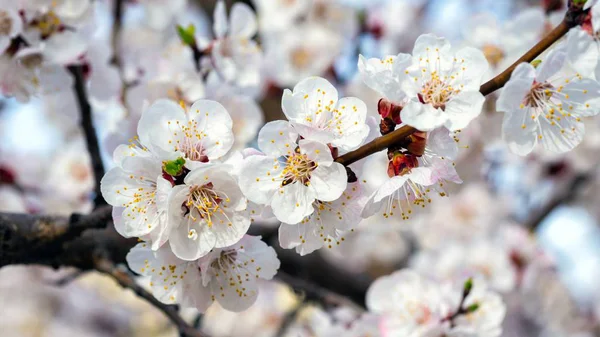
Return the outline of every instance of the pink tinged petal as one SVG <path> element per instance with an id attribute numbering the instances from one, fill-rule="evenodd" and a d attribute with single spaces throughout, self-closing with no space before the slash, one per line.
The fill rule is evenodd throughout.
<path id="1" fill-rule="evenodd" d="M 256 17 L 254 13 L 250 7 L 246 4 L 237 2 L 233 5 L 231 10 L 230 19 L 230 35 L 242 38 L 251 38 L 256 34 L 257 30 L 257 26 Z"/>
<path id="2" fill-rule="evenodd" d="M 334 142 L 335 138 L 332 132 L 328 130 L 319 129 L 315 127 L 302 124 L 303 123 L 290 122 L 296 132 L 300 135 L 305 139 L 320 142 L 326 144 Z"/>
<path id="3" fill-rule="evenodd" d="M 537 73 L 536 80 L 539 82 L 544 82 L 549 80 L 552 76 L 556 74 L 562 69 L 565 64 L 566 58 L 567 56 L 566 49 L 563 45 L 556 47 L 549 52 L 547 56 L 536 69 Z"/>
<path id="4" fill-rule="evenodd" d="M 374 194 L 373 198 L 375 202 L 378 202 L 389 196 L 393 196 L 405 183 L 409 179 L 409 175 L 405 175 L 401 176 L 396 176 L 388 180 L 384 185 L 380 186 Z"/>
<path id="5" fill-rule="evenodd" d="M 273 196 L 278 190 L 284 180 L 280 176 L 283 169 L 281 163 L 276 159 L 264 156 L 252 156 L 245 159 L 241 171 L 239 179 L 239 183 L 242 193 L 251 201 L 263 205 L 269 204 Z"/>
<path id="6" fill-rule="evenodd" d="M 455 159 L 458 155 L 458 146 L 456 142 L 452 137 L 448 129 L 444 128 L 438 128 L 428 133 L 427 146 L 428 150 L 437 155 L 449 159 Z"/>
<path id="7" fill-rule="evenodd" d="M 574 79 L 564 86 L 561 93 L 566 95 L 563 104 L 567 109 L 575 115 L 586 117 L 597 115 L 600 111 L 600 83 L 591 79 L 585 78 L 581 80 Z M 569 108 L 573 105 L 573 109 Z"/>
<path id="8" fill-rule="evenodd" d="M 314 190 L 315 198 L 322 201 L 332 201 L 338 199 L 342 194 L 346 188 L 347 184 L 347 175 L 345 167 L 338 163 L 334 163 L 330 166 L 319 165 L 311 174 L 309 189 Z"/>
<path id="9" fill-rule="evenodd" d="M 216 5 L 214 13 L 214 17 L 213 30 L 215 35 L 218 39 L 222 38 L 226 35 L 228 28 L 227 18 L 225 4 L 223 0 L 219 0 Z"/>
<path id="10" fill-rule="evenodd" d="M 570 30 L 567 36 L 567 58 L 574 69 L 583 74 L 590 74 L 594 72 L 598 64 L 598 60 L 600 56 L 600 52 L 599 50 L 600 46 L 598 42 L 594 40 L 594 38 L 580 27 L 575 27 Z"/>
<path id="11" fill-rule="evenodd" d="M 201 142 L 205 153 L 210 160 L 216 159 L 222 157 L 230 150 L 233 145 L 234 139 L 232 128 L 232 120 L 226 109 L 218 102 L 210 100 L 197 100 L 191 107 L 188 112 L 190 120 L 197 122 L 197 131 L 203 134 L 200 139 L 196 139 L 194 133 L 191 140 Z"/>
<path id="12" fill-rule="evenodd" d="M 468 124 L 480 114 L 482 109 L 485 98 L 479 91 L 474 91 L 470 92 L 461 92 L 450 100 L 446 105 L 445 112 L 447 116 L 447 120 L 444 125 L 451 131 L 455 131 L 467 127 Z"/>
<path id="13" fill-rule="evenodd" d="M 298 135 L 287 121 L 273 121 L 264 125 L 259 132 L 257 141 L 260 149 L 268 156 L 277 158 L 278 157 L 292 154 L 295 149 Z"/>
<path id="14" fill-rule="evenodd" d="M 322 143 L 304 139 L 299 141 L 299 145 L 301 154 L 305 154 L 309 160 L 315 162 L 320 165 L 330 166 L 333 162 L 333 158 L 331 154 L 331 151 L 328 146 Z"/>
<path id="15" fill-rule="evenodd" d="M 299 182 L 295 182 L 280 188 L 275 193 L 271 202 L 271 206 L 274 214 L 279 221 L 291 224 L 295 224 L 301 222 L 306 217 L 312 214 L 314 210 L 313 205 L 316 196 L 315 195 L 314 188 L 310 188 Z"/>
<path id="16" fill-rule="evenodd" d="M 539 129 L 537 114 L 534 109 L 523 107 L 518 110 L 505 112 L 502 127 L 502 137 L 512 152 L 519 155 L 524 156 L 530 153 L 537 142 Z M 537 117 L 533 118 L 532 119 L 532 115 Z"/>
<path id="17" fill-rule="evenodd" d="M 424 104 L 414 101 L 410 101 L 403 109 L 401 113 L 401 118 L 404 123 L 422 131 L 430 131 L 442 125 L 446 122 L 446 115 L 441 109 L 437 109 L 429 104 Z"/>

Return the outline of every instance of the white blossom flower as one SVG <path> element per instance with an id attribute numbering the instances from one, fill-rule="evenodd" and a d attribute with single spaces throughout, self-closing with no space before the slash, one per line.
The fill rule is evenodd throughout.
<path id="1" fill-rule="evenodd" d="M 220 164 L 213 164 L 193 169 L 184 177 L 184 184 L 174 186 L 168 201 L 168 211 L 169 221 L 173 227 L 169 242 L 173 253 L 180 259 L 191 261 L 206 255 L 215 248 L 221 248 L 233 245 L 243 237 L 250 225 L 250 218 L 246 211 L 247 202 L 240 189 L 234 176 L 229 172 L 230 168 L 226 165 Z"/>
<path id="2" fill-rule="evenodd" d="M 107 203 L 113 206 L 113 217 L 116 230 L 125 237 L 145 237 L 152 242 L 152 249 L 157 249 L 167 241 L 171 226 L 168 221 L 167 214 L 167 199 L 172 187 L 171 182 L 162 177 L 162 162 L 145 149 L 132 144 L 118 146 L 113 155 L 116 166 L 107 172 L 101 181 L 101 192 Z"/>
<path id="3" fill-rule="evenodd" d="M 441 289 L 434 283 L 410 270 L 400 270 L 390 275 L 382 277 L 373 282 L 367 291 L 366 300 L 367 307 L 370 312 L 382 315 L 382 320 L 379 325 L 383 336 L 442 336 L 446 328 L 443 319 L 451 314 L 452 308 L 444 303 L 444 295 Z"/>
<path id="4" fill-rule="evenodd" d="M 143 275 L 151 277 L 151 286 L 154 296 L 163 303 L 172 304 L 178 303 L 184 307 L 193 307 L 203 312 L 216 300 L 224 309 L 238 312 L 248 309 L 255 301 L 258 294 L 258 279 L 270 280 L 274 275 L 279 267 L 279 261 L 273 248 L 268 246 L 257 237 L 245 236 L 237 243 L 229 247 L 214 249 L 211 253 L 196 261 L 186 261 L 178 259 L 166 246 L 153 253 L 146 243 L 140 243 L 131 250 L 127 256 L 127 261 L 131 269 Z"/>
<path id="5" fill-rule="evenodd" d="M 563 48 L 557 47 L 536 67 L 528 63 L 522 63 L 515 69 L 500 95 L 497 104 L 497 110 L 505 112 L 502 128 L 502 135 L 512 152 L 521 155 L 528 155 L 539 141 L 545 149 L 554 152 L 564 152 L 570 150 L 579 144 L 583 137 L 584 129 L 581 117 L 597 115 L 600 110 L 600 84 L 577 73 L 571 75 L 569 71 L 565 66 L 566 52 Z"/>
<path id="6" fill-rule="evenodd" d="M 445 39 L 428 34 L 420 36 L 415 43 L 412 55 L 412 65 L 404 71 L 406 75 L 403 79 L 402 86 L 411 101 L 402 109 L 401 116 L 403 122 L 420 130 L 428 131 L 443 125 L 452 131 L 464 128 L 476 117 L 480 114 L 484 100 L 483 96 L 479 91 L 483 75 L 488 68 L 487 61 L 480 50 L 469 47 L 462 48 L 455 52 L 451 51 L 450 43 Z"/>
<path id="7" fill-rule="evenodd" d="M 480 49 L 483 53 L 491 67 L 489 74 L 485 77 L 490 78 L 505 69 L 513 63 L 525 52 L 538 41 L 543 34 L 546 21 L 546 15 L 541 7 L 531 7 L 518 12 L 515 17 L 501 24 L 499 24 L 494 16 L 488 13 L 475 16 L 466 26 L 463 33 L 467 44 Z"/>
<path id="8" fill-rule="evenodd" d="M 296 20 L 303 16 L 307 15 L 308 12 L 312 3 L 312 0 L 296 0 L 292 1 L 286 0 L 252 0 L 257 10 L 259 22 L 259 26 L 261 35 L 266 35 L 284 31 L 290 28 Z"/>
<path id="9" fill-rule="evenodd" d="M 488 239 L 480 239 L 466 245 L 458 242 L 449 244 L 437 252 L 431 251 L 422 251 L 413 257 L 411 264 L 416 270 L 442 281 L 450 281 L 457 282 L 469 277 L 480 277 L 495 291 L 506 293 L 514 289 L 516 285 L 516 271 L 510 258 L 510 252 L 504 247 Z"/>
<path id="10" fill-rule="evenodd" d="M 590 11 L 591 15 L 591 19 L 589 23 L 584 23 L 583 25 L 574 27 L 568 32 L 567 39 L 567 56 L 568 60 L 577 71 L 583 74 L 593 74 L 596 80 L 600 80 L 600 63 L 598 60 L 600 56 L 600 4 L 593 6 Z M 589 0 L 586 5 L 591 2 Z"/>
<path id="11" fill-rule="evenodd" d="M 31 96 L 54 93 L 71 87 L 72 83 L 72 78 L 62 66 L 47 63 L 37 49 L 30 48 L 20 49 L 12 58 L 6 55 L 0 55 L 0 91 L 2 95 L 10 97 L 13 96 L 21 102 L 27 102 Z"/>
<path id="12" fill-rule="evenodd" d="M 422 134 L 414 136 L 417 141 L 426 142 L 421 156 L 408 152 L 395 151 L 388 156 L 383 152 L 376 153 L 368 158 L 365 164 L 370 169 L 364 173 L 368 175 L 366 180 L 376 186 L 376 190 L 370 195 L 362 212 L 362 217 L 369 217 L 383 208 L 385 217 L 392 216 L 396 213 L 400 215 L 402 219 L 409 219 L 415 207 L 422 208 L 433 200 L 428 195 L 431 191 L 436 191 L 442 196 L 446 195 L 443 185 L 448 181 L 458 183 L 463 182 L 458 176 L 451 160 L 456 157 L 458 149 L 455 142 L 450 136 L 448 130 L 444 128 L 439 128 L 426 135 Z"/>
<path id="13" fill-rule="evenodd" d="M 446 336 L 453 337 L 470 337 L 474 336 L 483 337 L 499 337 L 502 333 L 502 323 L 506 314 L 506 306 L 498 294 L 488 290 L 485 282 L 480 279 L 476 278 L 472 280 L 472 287 L 468 295 L 464 300 L 462 308 L 467 308 L 467 312 L 461 315 L 456 316 L 453 320 L 453 326 L 446 332 Z M 460 303 L 461 298 L 460 293 L 461 289 L 457 287 L 454 293 L 454 301 L 451 302 L 451 307 L 456 308 Z M 476 308 L 473 310 L 468 310 L 468 308 Z"/>
<path id="14" fill-rule="evenodd" d="M 260 67 L 260 63 L 262 59 L 262 53 L 256 42 L 251 39 L 257 33 L 257 26 L 256 17 L 251 8 L 246 4 L 238 2 L 232 6 L 230 15 L 228 21 L 226 14 L 224 1 L 218 1 L 215 10 L 213 28 L 216 39 L 212 45 L 211 55 L 213 63 L 215 67 L 215 71 L 223 82 L 234 84 L 237 87 L 244 89 L 255 87 L 259 85 L 261 80 Z"/>
<path id="15" fill-rule="evenodd" d="M 282 248 L 290 249 L 295 248 L 297 253 L 301 255 L 305 255 L 325 246 L 329 248 L 338 245 L 345 240 L 344 234 L 355 227 L 361 219 L 360 216 L 364 201 L 362 186 L 357 182 L 355 183 L 350 183 L 340 198 L 332 202 L 325 202 L 316 200 L 313 204 L 315 211 L 297 224 L 292 224 L 282 223 L 279 229 L 279 241 Z"/>
<path id="16" fill-rule="evenodd" d="M 319 25 L 307 23 L 299 26 L 295 25 L 278 34 L 266 37 L 264 41 L 265 55 L 266 73 L 278 86 L 292 86 L 307 77 L 322 74 L 332 65 L 336 57 L 342 52 L 343 42 L 342 37 Z"/>
<path id="17" fill-rule="evenodd" d="M 488 67 L 487 61 L 481 51 L 467 46 L 453 53 L 448 40 L 429 34 L 423 34 L 415 42 L 412 57 L 405 54 L 380 60 L 381 65 L 376 65 L 376 60 L 360 61 L 362 72 L 367 84 L 394 102 L 404 98 L 409 100 L 402 110 L 401 115 L 402 122 L 423 131 L 430 131 L 443 125 L 452 131 L 464 128 L 481 112 L 484 98 L 479 89 L 483 75 Z"/>
<path id="18" fill-rule="evenodd" d="M 411 270 L 404 269 L 378 279 L 372 284 L 367 292 L 367 306 L 369 311 L 381 316 L 379 327 L 383 336 L 417 336 L 440 337 L 446 336 L 461 337 L 481 336 L 490 337 L 499 337 L 502 331 L 501 326 L 507 309 L 498 294 L 488 291 L 484 282 L 478 279 L 468 279 L 459 283 L 461 287 L 457 287 L 450 284 L 437 284 L 425 278 Z"/>
<path id="19" fill-rule="evenodd" d="M 19 14 L 19 6 L 14 3 L 16 2 L 9 0 L 1 0 L 0 5 L 0 53 L 4 53 L 11 43 L 13 38 L 22 32 L 23 26 L 22 20 Z"/>
<path id="20" fill-rule="evenodd" d="M 93 7 L 90 0 L 37 0 L 24 2 L 23 16 L 26 23 L 23 34 L 24 39 L 32 46 L 40 48 L 45 58 L 54 63 L 65 64 L 76 61 L 86 50 L 88 42 L 86 35 L 85 25 L 93 26 Z"/>
<path id="21" fill-rule="evenodd" d="M 288 224 L 296 224 L 313 213 L 314 209 L 313 203 L 317 200 L 328 202 L 338 199 L 346 189 L 347 181 L 347 175 L 344 166 L 333 161 L 331 151 L 327 145 L 304 139 L 297 141 L 298 135 L 287 121 L 275 121 L 267 124 L 260 130 L 258 138 L 258 146 L 266 155 L 254 155 L 245 159 L 240 178 L 240 187 L 249 200 L 259 204 L 270 205 L 277 219 Z"/>
<path id="22" fill-rule="evenodd" d="M 369 133 L 369 127 L 366 123 L 367 107 L 360 99 L 353 97 L 346 97 L 338 100 L 338 93 L 335 87 L 325 79 L 320 77 L 310 77 L 301 81 L 294 87 L 293 92 L 288 89 L 284 91 L 282 99 L 282 110 L 294 128 L 303 138 L 334 146 L 346 151 L 355 149 L 363 142 Z"/>
<path id="23" fill-rule="evenodd" d="M 181 157 L 186 160 L 186 168 L 192 169 L 212 160 L 217 159 L 225 155 L 233 145 L 232 120 L 225 108 L 217 102 L 209 100 L 198 100 L 188 110 L 170 100 L 161 99 L 156 101 L 143 113 L 138 125 L 138 133 L 141 142 L 146 145 L 163 160 L 173 160 Z"/>

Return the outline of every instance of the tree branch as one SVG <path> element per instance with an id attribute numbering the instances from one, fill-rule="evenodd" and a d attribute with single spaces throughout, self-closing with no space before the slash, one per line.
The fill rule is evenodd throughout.
<path id="1" fill-rule="evenodd" d="M 85 83 L 83 75 L 83 67 L 80 65 L 73 65 L 68 67 L 69 72 L 74 76 L 74 89 L 79 107 L 81 118 L 80 125 L 84 132 L 87 147 L 91 160 L 95 183 L 95 192 L 94 203 L 96 207 L 107 204 L 100 191 L 100 182 L 105 173 L 103 164 L 98 140 L 96 130 L 93 123 L 92 112 L 87 96 Z"/>
<path id="2" fill-rule="evenodd" d="M 152 305 L 162 311 L 176 327 L 181 337 L 207 337 L 198 330 L 197 330 L 182 319 L 175 306 L 165 304 L 157 300 L 154 296 L 139 285 L 135 281 L 128 273 L 119 269 L 114 263 L 107 259 L 100 258 L 96 261 L 96 265 L 95 269 L 114 278 L 122 287 L 131 289 L 139 296 L 144 299 Z"/>
<path id="3" fill-rule="evenodd" d="M 571 4 L 564 20 L 540 41 L 504 71 L 487 82 L 480 86 L 480 92 L 486 96 L 503 87 L 510 78 L 513 71 L 520 63 L 532 61 L 566 34 L 571 27 L 581 23 L 582 18 L 584 11 L 579 7 Z M 390 146 L 402 142 L 405 138 L 418 130 L 408 125 L 404 125 L 398 129 L 386 135 L 379 137 L 355 150 L 338 157 L 335 161 L 346 166 L 377 152 L 387 149 Z"/>

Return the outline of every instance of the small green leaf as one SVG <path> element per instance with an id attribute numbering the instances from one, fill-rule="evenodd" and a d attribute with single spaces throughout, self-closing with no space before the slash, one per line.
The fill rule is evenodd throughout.
<path id="1" fill-rule="evenodd" d="M 178 35 L 184 44 L 192 46 L 196 44 L 194 36 L 195 32 L 195 27 L 192 23 L 185 28 L 183 26 L 179 25 L 177 27 L 177 31 Z"/>
<path id="2" fill-rule="evenodd" d="M 573 4 L 578 5 L 583 5 L 588 1 L 586 0 L 573 0 L 573 2 L 572 0 Z"/>
<path id="3" fill-rule="evenodd" d="M 475 312 L 479 307 L 479 304 L 477 303 L 475 303 L 471 305 L 466 308 L 466 312 L 469 313 Z"/>
<path id="4" fill-rule="evenodd" d="M 168 174 L 175 177 L 180 175 L 182 173 L 184 165 L 185 165 L 185 159 L 181 157 L 171 161 L 167 161 L 163 163 L 163 170 Z"/>
<path id="5" fill-rule="evenodd" d="M 470 278 L 465 281 L 463 289 L 463 293 L 466 294 L 470 293 L 471 290 L 473 285 L 473 281 L 472 278 Z"/>
<path id="6" fill-rule="evenodd" d="M 542 63 L 542 60 L 536 59 L 537 60 L 533 60 L 531 63 L 535 69 L 536 68 Z"/>

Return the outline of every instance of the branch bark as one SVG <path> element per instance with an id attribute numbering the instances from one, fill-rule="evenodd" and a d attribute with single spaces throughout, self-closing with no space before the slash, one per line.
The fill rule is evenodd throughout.
<path id="1" fill-rule="evenodd" d="M 80 125 L 84 132 L 87 147 L 91 160 L 95 183 L 95 190 L 94 203 L 96 207 L 107 204 L 104 199 L 100 190 L 100 182 L 105 172 L 103 164 L 98 140 L 96 130 L 94 126 L 92 115 L 92 110 L 87 97 L 86 86 L 83 74 L 83 67 L 80 65 L 72 65 L 67 68 L 74 78 L 74 89 L 79 107 L 81 118 Z"/>

